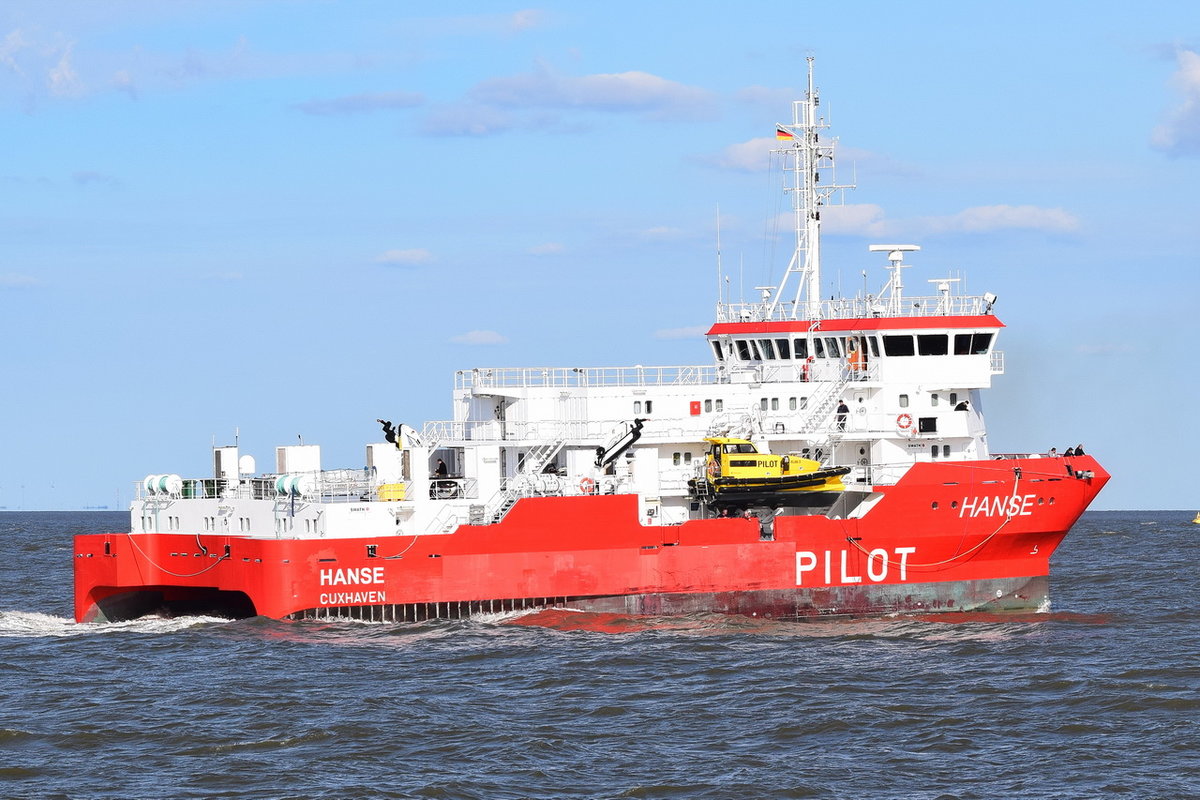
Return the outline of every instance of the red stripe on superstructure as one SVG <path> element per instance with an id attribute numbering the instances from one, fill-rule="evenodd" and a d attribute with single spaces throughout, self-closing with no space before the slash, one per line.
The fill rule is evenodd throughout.
<path id="1" fill-rule="evenodd" d="M 734 334 L 759 334 L 789 332 L 803 333 L 816 332 L 892 330 L 1001 328 L 1005 326 L 995 316 L 989 315 L 967 316 L 903 317 L 868 318 L 806 321 L 780 321 L 715 323 L 705 335 Z"/>

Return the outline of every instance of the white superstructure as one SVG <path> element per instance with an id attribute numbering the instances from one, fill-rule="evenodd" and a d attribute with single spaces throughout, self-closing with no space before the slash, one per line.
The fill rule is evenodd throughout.
<path id="1" fill-rule="evenodd" d="M 642 522 L 668 526 L 713 514 L 710 503 L 694 482 L 702 478 L 709 436 L 750 438 L 762 452 L 808 457 L 825 465 L 850 467 L 845 494 L 829 514 L 849 514 L 880 485 L 892 484 L 916 461 L 979 460 L 989 457 L 980 394 L 1004 368 L 1003 354 L 993 348 L 1001 325 L 991 313 L 996 297 L 955 295 L 958 278 L 929 278 L 932 296 L 906 296 L 901 273 L 916 245 L 886 244 L 870 246 L 885 257 L 890 278 L 878 293 L 822 301 L 820 294 L 820 210 L 843 186 L 833 181 L 834 140 L 823 139 L 810 59 L 808 91 L 778 135 L 795 181 L 790 189 L 796 226 L 796 248 L 779 284 L 754 302 L 721 302 L 707 337 L 709 363 L 693 366 L 478 368 L 455 373 L 452 419 L 389 430 L 388 440 L 367 445 L 365 470 L 322 470 L 317 446 L 278 447 L 275 472 L 257 475 L 235 448 L 215 449 L 213 479 L 184 480 L 178 476 L 148 476 L 132 509 L 133 532 L 198 531 L 287 538 L 446 534 L 463 525 L 497 522 L 523 497 L 610 493 L 637 494 Z"/>

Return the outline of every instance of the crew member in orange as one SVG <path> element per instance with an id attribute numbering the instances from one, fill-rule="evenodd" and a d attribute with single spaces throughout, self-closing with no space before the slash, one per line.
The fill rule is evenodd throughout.
<path id="1" fill-rule="evenodd" d="M 855 341 L 850 341 L 850 350 L 848 354 L 848 362 L 852 380 L 860 380 L 864 366 L 864 362 L 863 353 Z"/>

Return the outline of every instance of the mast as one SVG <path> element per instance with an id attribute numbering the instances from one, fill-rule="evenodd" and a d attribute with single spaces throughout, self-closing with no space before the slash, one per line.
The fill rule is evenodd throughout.
<path id="1" fill-rule="evenodd" d="M 777 139 L 783 146 L 771 152 L 784 155 L 788 162 L 786 169 L 792 173 L 792 184 L 784 190 L 791 196 L 795 235 L 795 248 L 789 264 L 765 312 L 765 318 L 815 319 L 820 317 L 820 208 L 837 191 L 854 188 L 853 184 L 820 183 L 820 170 L 825 168 L 832 179 L 834 172 L 834 153 L 837 139 L 821 140 L 819 132 L 829 127 L 824 118 L 818 117 L 819 95 L 814 85 L 813 58 L 809 56 L 808 61 L 808 83 L 805 99 L 793 102 L 792 124 L 777 126 Z M 794 296 L 789 300 L 785 300 L 788 284 L 794 275 L 795 279 Z"/>

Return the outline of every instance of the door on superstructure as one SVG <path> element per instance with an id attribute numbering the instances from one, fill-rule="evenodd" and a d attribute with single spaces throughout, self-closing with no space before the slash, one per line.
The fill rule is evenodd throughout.
<path id="1" fill-rule="evenodd" d="M 496 419 L 499 425 L 500 440 L 507 439 L 507 409 L 508 403 L 506 399 L 498 397 L 494 410 Z"/>
<path id="2" fill-rule="evenodd" d="M 864 431 L 868 430 L 868 394 L 866 390 L 855 390 L 853 394 L 850 423 L 849 428 L 854 431 Z"/>
<path id="3" fill-rule="evenodd" d="M 557 426 L 552 435 L 555 439 L 578 437 L 584 435 L 580 429 L 583 423 L 587 418 L 587 401 L 585 397 L 576 396 L 564 391 L 559 397 L 556 407 Z"/>

